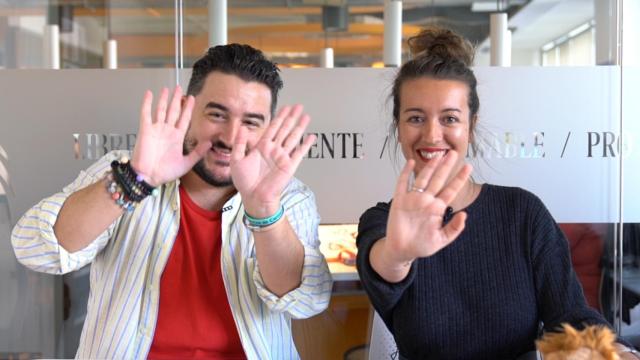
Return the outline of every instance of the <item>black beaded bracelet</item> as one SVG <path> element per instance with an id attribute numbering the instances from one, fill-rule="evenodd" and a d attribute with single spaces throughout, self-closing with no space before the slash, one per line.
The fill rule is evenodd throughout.
<path id="1" fill-rule="evenodd" d="M 122 189 L 125 196 L 132 201 L 138 203 L 145 199 L 149 195 L 157 196 L 158 192 L 158 189 L 153 187 L 144 181 L 143 177 L 135 172 L 127 158 L 123 156 L 120 161 L 114 160 L 111 164 L 112 172 L 114 179 Z"/>
<path id="2" fill-rule="evenodd" d="M 118 184 L 123 190 L 125 195 L 130 199 L 135 202 L 139 202 L 143 200 L 147 195 L 142 193 L 140 189 L 136 188 L 135 184 L 131 182 L 131 180 L 126 174 L 120 167 L 118 162 L 114 161 L 112 164 L 113 175 Z"/>
<path id="3" fill-rule="evenodd" d="M 122 175 L 123 179 L 129 183 L 131 187 L 135 187 L 138 191 L 146 196 L 151 195 L 154 189 L 154 188 L 144 181 L 142 177 L 136 173 L 131 166 L 127 158 L 122 158 L 121 161 L 112 161 L 112 169 Z"/>

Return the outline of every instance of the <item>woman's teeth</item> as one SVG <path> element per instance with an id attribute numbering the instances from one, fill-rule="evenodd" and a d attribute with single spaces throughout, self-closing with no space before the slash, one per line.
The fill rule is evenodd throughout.
<path id="1" fill-rule="evenodd" d="M 435 159 L 433 158 L 444 156 L 444 154 L 447 152 L 444 150 L 440 150 L 442 151 L 420 151 L 420 155 L 425 158 L 430 160 L 431 159 Z"/>

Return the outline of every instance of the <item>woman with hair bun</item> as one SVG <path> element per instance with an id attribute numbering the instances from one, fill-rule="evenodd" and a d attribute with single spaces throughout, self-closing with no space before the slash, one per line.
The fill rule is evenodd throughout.
<path id="1" fill-rule="evenodd" d="M 464 162 L 467 149 L 474 140 L 479 107 L 476 78 L 471 68 L 475 49 L 457 33 L 431 26 L 409 41 L 414 58 L 400 68 L 393 85 L 393 133 L 407 162 L 398 178 L 392 202 L 376 204 L 362 215 L 359 226 L 357 267 L 364 287 L 373 305 L 395 338 L 401 359 L 514 359 L 535 349 L 535 341 L 543 331 L 555 331 L 565 322 L 579 328 L 587 325 L 608 325 L 605 319 L 586 304 L 581 287 L 572 268 L 567 241 L 541 200 L 523 189 L 476 183 L 470 177 L 473 168 Z M 635 358 L 623 344 L 618 344 L 623 358 Z"/>

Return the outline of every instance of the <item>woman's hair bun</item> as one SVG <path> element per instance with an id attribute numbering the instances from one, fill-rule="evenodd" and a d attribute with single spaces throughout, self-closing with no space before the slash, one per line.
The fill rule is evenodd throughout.
<path id="1" fill-rule="evenodd" d="M 460 35 L 450 30 L 436 26 L 428 26 L 421 31 L 418 35 L 411 37 L 408 41 L 409 48 L 414 58 L 420 56 L 429 56 L 438 57 L 444 60 L 457 60 L 469 67 L 473 64 L 475 50 L 472 44 Z"/>

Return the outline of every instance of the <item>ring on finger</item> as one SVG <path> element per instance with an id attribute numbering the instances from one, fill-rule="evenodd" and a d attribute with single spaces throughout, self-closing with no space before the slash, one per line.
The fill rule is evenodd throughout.
<path id="1" fill-rule="evenodd" d="M 421 193 L 425 192 L 425 188 L 421 188 L 413 186 L 412 186 L 410 190 L 411 191 L 413 191 Z"/>

